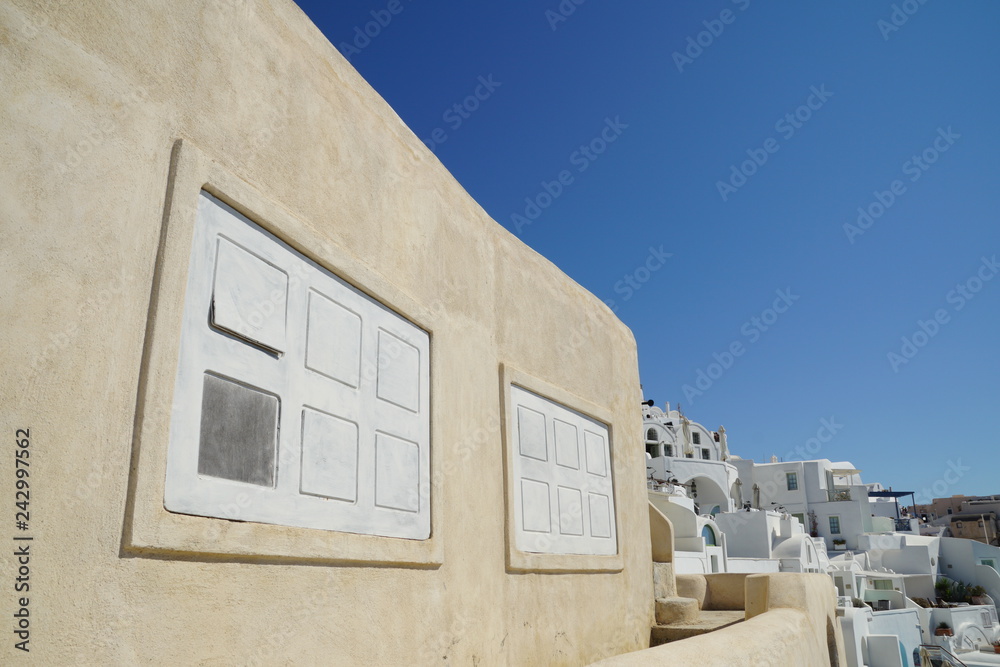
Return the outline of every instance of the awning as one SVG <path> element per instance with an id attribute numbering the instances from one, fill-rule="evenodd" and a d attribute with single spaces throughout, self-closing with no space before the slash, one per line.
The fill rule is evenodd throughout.
<path id="1" fill-rule="evenodd" d="M 915 492 L 905 491 L 869 491 L 868 494 L 869 497 L 882 497 L 897 498 L 905 496 L 911 495 Z"/>

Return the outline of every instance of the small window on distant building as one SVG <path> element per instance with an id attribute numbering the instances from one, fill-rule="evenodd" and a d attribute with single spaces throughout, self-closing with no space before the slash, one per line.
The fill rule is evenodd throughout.
<path id="1" fill-rule="evenodd" d="M 692 434 L 692 436 L 693 444 L 698 445 L 702 444 L 701 443 L 700 433 L 696 432 Z"/>
<path id="2" fill-rule="evenodd" d="M 791 491 L 798 490 L 797 472 L 790 472 L 786 474 L 787 490 Z"/>
<path id="3" fill-rule="evenodd" d="M 673 455 L 673 449 L 672 445 L 665 445 L 664 449 L 665 455 L 665 456 L 672 457 Z"/>
<path id="4" fill-rule="evenodd" d="M 947 514 L 949 515 L 953 514 L 953 510 L 950 508 L 947 509 Z"/>
<path id="5" fill-rule="evenodd" d="M 840 520 L 839 516 L 829 516 L 829 526 L 831 534 L 840 534 L 841 532 Z"/>
<path id="6" fill-rule="evenodd" d="M 701 451 L 701 455 L 702 459 L 706 460 L 710 460 L 711 456 L 710 454 L 710 450 L 707 448 L 703 448 Z"/>
<path id="7" fill-rule="evenodd" d="M 962 529 L 963 525 L 963 523 L 962 521 L 958 521 L 956 522 L 956 526 L 958 529 Z"/>
<path id="8" fill-rule="evenodd" d="M 652 428 L 647 430 L 646 437 L 646 441 L 657 441 L 657 434 L 656 429 Z"/>

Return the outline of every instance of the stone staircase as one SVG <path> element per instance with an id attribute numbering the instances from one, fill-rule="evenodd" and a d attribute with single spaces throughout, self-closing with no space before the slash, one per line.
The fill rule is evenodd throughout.
<path id="1" fill-rule="evenodd" d="M 656 624 L 651 628 L 650 646 L 656 646 L 669 642 L 688 638 L 729 626 L 744 620 L 746 611 L 738 610 L 704 610 L 700 608 L 699 599 L 679 595 L 672 563 L 654 563 L 655 619 Z"/>

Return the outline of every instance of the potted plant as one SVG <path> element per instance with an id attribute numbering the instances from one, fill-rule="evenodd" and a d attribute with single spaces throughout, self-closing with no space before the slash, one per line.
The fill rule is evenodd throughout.
<path id="1" fill-rule="evenodd" d="M 833 540 L 833 547 L 835 551 L 846 551 L 846 539 L 837 538 Z"/>
<path id="2" fill-rule="evenodd" d="M 996 641 L 994 641 L 992 645 L 995 653 L 1000 654 L 1000 640 Z"/>
<path id="3" fill-rule="evenodd" d="M 951 582 L 943 578 L 939 578 L 935 585 L 935 593 L 938 598 L 943 601 L 948 601 L 952 598 L 953 592 L 953 588 Z"/>
<path id="4" fill-rule="evenodd" d="M 970 591 L 972 604 L 980 605 L 989 604 L 986 598 L 986 590 L 982 585 L 977 585 L 972 587 Z"/>
<path id="5" fill-rule="evenodd" d="M 935 636 L 953 636 L 953 631 L 947 623 L 942 621 L 937 627 L 935 631 Z"/>

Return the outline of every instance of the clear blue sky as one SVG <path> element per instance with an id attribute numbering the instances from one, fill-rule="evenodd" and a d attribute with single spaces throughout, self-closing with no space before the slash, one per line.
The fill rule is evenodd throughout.
<path id="1" fill-rule="evenodd" d="M 766 2 L 756 0 L 503 3 L 300 0 L 300 6 L 421 139 L 434 142 L 434 153 L 491 216 L 597 296 L 610 302 L 636 336 L 645 398 L 681 403 L 686 414 L 712 428 L 725 423 L 733 452 L 758 461 L 770 455 L 851 460 L 869 481 L 933 495 L 1000 493 L 1000 277 L 989 259 L 999 255 L 1000 2 Z M 810 442 L 826 418 L 841 426 L 827 443 Z M 859 206 L 872 214 L 858 225 Z M 725 357 L 735 342 L 739 357 Z"/>

